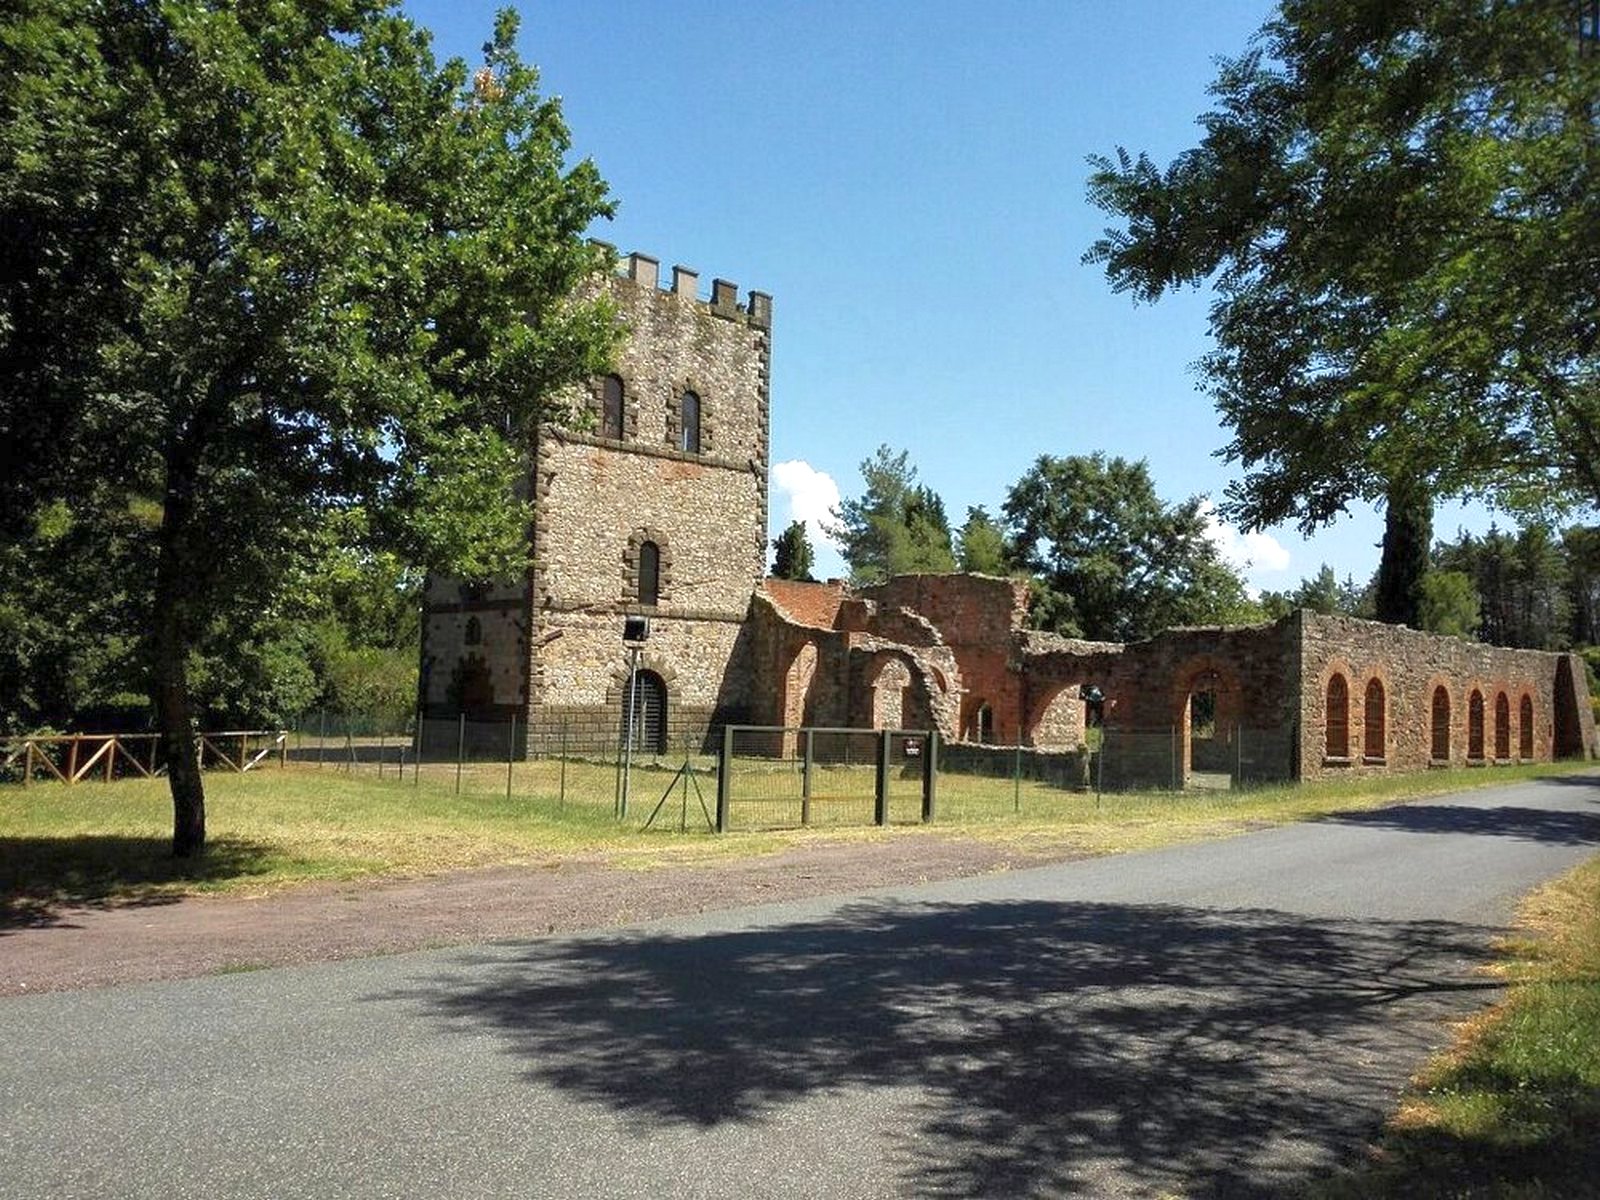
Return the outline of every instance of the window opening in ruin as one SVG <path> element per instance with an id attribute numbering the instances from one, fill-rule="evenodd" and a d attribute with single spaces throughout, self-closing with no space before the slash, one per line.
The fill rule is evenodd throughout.
<path id="1" fill-rule="evenodd" d="M 667 750 L 667 692 L 665 682 L 659 674 L 647 669 L 640 669 L 629 679 L 622 700 L 622 729 L 625 740 L 631 728 L 633 751 L 660 755 Z"/>
<path id="2" fill-rule="evenodd" d="M 985 703 L 978 708 L 976 716 L 976 740 L 983 744 L 992 744 L 994 740 L 994 721 L 993 710 L 989 704 Z"/>
<path id="3" fill-rule="evenodd" d="M 652 606 L 658 604 L 660 596 L 660 555 L 658 545 L 652 541 L 645 541 L 640 544 L 638 554 L 638 586 L 637 595 L 639 604 Z"/>
<path id="4" fill-rule="evenodd" d="M 680 442 L 679 449 L 688 453 L 699 453 L 701 446 L 701 404 L 699 396 L 694 391 L 684 391 L 680 403 Z"/>
<path id="5" fill-rule="evenodd" d="M 1469 699 L 1468 730 L 1468 760 L 1481 761 L 1484 757 L 1484 726 L 1485 716 L 1483 695 L 1475 688 L 1471 693 Z"/>
<path id="6" fill-rule="evenodd" d="M 602 390 L 602 406 L 601 437 L 620 441 L 623 436 L 624 386 L 622 380 L 617 375 L 607 375 L 603 381 Z"/>
<path id="7" fill-rule="evenodd" d="M 1431 756 L 1433 760 L 1443 762 L 1448 761 L 1450 757 L 1450 725 L 1451 719 L 1449 694 L 1446 688 L 1442 685 L 1435 688 L 1432 700 L 1432 737 Z"/>
<path id="8" fill-rule="evenodd" d="M 1503 691 L 1496 695 L 1495 706 L 1494 749 L 1495 758 L 1499 760 L 1510 759 L 1510 709 L 1508 697 Z"/>
<path id="9" fill-rule="evenodd" d="M 1329 680 L 1326 693 L 1325 720 L 1325 755 L 1330 758 L 1347 758 L 1349 754 L 1349 705 L 1348 686 L 1343 675 L 1336 672 Z"/>
<path id="10" fill-rule="evenodd" d="M 1519 708 L 1519 753 L 1521 758 L 1531 760 L 1534 756 L 1534 716 L 1533 703 L 1530 696 L 1524 695 L 1521 700 Z"/>
<path id="11" fill-rule="evenodd" d="M 464 644 L 470 646 L 480 645 L 482 641 L 482 628 L 480 619 L 474 616 L 469 618 L 466 623 L 464 635 Z"/>
<path id="12" fill-rule="evenodd" d="M 1363 752 L 1365 759 L 1382 760 L 1386 755 L 1386 714 L 1384 689 L 1380 680 L 1374 678 L 1367 684 L 1364 708 L 1364 739 Z"/>
<path id="13" fill-rule="evenodd" d="M 1189 714 L 1190 718 L 1190 735 L 1192 740 L 1212 740 L 1216 735 L 1216 718 L 1217 700 L 1215 688 L 1207 687 L 1206 689 L 1193 691 L 1190 696 Z"/>

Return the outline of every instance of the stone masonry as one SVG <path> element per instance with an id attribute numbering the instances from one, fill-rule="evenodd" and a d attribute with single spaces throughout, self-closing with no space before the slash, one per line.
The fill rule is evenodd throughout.
<path id="1" fill-rule="evenodd" d="M 531 565 L 523 580 L 479 584 L 433 578 L 426 585 L 421 699 L 431 741 L 454 740 L 460 716 L 491 731 L 516 717 L 529 753 L 559 730 L 569 750 L 603 754 L 617 745 L 625 711 L 633 711 L 643 754 L 708 747 L 722 724 L 938 730 L 947 743 L 1015 745 L 1049 758 L 1057 774 L 1079 770 L 1091 727 L 1100 727 L 1108 785 L 1185 787 L 1196 775 L 1225 773 L 1237 779 L 1286 779 L 1590 754 L 1595 735 L 1581 664 L 1570 655 L 1503 649 L 1305 610 L 1264 626 L 1170 629 L 1135 645 L 1084 642 L 1027 630 L 1027 585 L 980 575 L 907 575 L 855 591 L 842 584 L 765 580 L 772 299 L 717 279 L 702 299 L 695 273 L 679 266 L 662 288 L 657 260 L 633 253 L 622 271 L 599 280 L 628 332 L 612 374 L 558 398 L 570 418 L 541 426 L 530 449 Z M 622 633 L 627 617 L 648 617 L 651 631 L 632 657 Z M 503 754 L 505 733 L 488 732 L 483 747 Z"/>

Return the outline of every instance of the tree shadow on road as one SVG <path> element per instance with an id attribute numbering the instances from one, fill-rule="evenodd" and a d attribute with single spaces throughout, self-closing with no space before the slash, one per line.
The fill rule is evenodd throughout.
<path id="1" fill-rule="evenodd" d="M 1495 986 L 1467 966 L 1484 955 L 1492 931 L 1441 923 L 1338 922 L 1259 912 L 1020 901 L 946 905 L 882 902 L 853 904 L 821 922 L 692 936 L 650 931 L 519 947 L 515 956 L 472 959 L 400 996 L 469 1034 L 492 1029 L 524 1063 L 529 1080 L 622 1114 L 693 1128 L 772 1122 L 788 1105 L 816 1095 L 898 1088 L 883 1100 L 905 1123 L 883 1191 L 969 1196 L 1101 1194 L 1109 1168 L 1140 1192 L 1239 1197 L 1267 1195 L 1354 1150 L 1377 1128 L 1419 1058 L 1446 1038 L 1441 1019 L 1477 1009 Z"/>
<path id="2" fill-rule="evenodd" d="M 1323 819 L 1331 823 L 1415 832 L 1480 834 L 1571 846 L 1600 845 L 1600 814 L 1577 811 L 1563 811 L 1517 806 L 1476 807 L 1446 804 L 1409 804 L 1368 811 L 1337 813 Z"/>

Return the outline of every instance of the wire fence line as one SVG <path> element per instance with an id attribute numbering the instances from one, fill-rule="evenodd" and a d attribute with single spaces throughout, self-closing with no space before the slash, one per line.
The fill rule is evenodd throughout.
<path id="1" fill-rule="evenodd" d="M 1049 816 L 1201 789 L 1222 793 L 1290 779 L 1293 732 L 1236 726 L 1225 728 L 1090 729 L 1087 744 L 1072 750 L 946 741 L 925 730 L 680 725 L 630 733 L 594 719 L 473 719 L 466 714 L 394 723 L 359 715 L 316 710 L 280 731 L 226 731 L 197 738 L 198 752 L 206 766 L 243 771 L 266 764 L 360 775 L 401 786 L 442 788 L 460 795 L 581 806 L 634 826 L 736 830 L 987 821 Z M 78 735 L 0 740 L 0 780 L 104 781 L 158 774 L 162 767 L 156 735 Z"/>

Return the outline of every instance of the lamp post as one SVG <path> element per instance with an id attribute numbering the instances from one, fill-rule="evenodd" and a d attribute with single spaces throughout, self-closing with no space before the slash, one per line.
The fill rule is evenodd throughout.
<path id="1" fill-rule="evenodd" d="M 625 705 L 621 773 L 618 808 L 618 818 L 626 820 L 631 780 L 631 756 L 633 747 L 635 726 L 638 721 L 638 660 L 644 642 L 648 639 L 650 631 L 649 618 L 641 616 L 630 616 L 624 619 L 623 641 L 629 652 L 629 673 L 627 697 Z"/>

